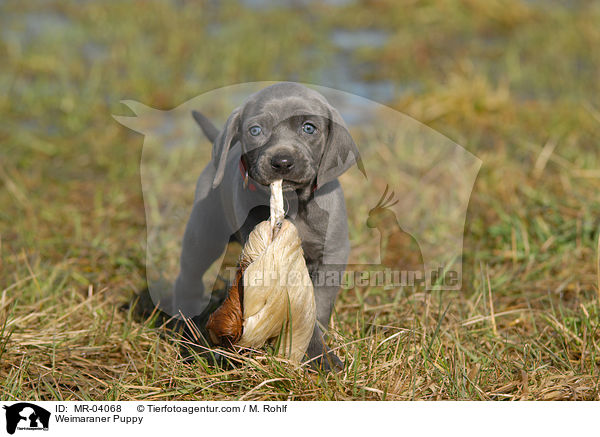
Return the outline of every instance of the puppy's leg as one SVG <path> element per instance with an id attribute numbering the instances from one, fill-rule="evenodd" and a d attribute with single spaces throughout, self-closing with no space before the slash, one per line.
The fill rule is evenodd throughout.
<path id="1" fill-rule="evenodd" d="M 170 312 L 174 315 L 181 313 L 191 320 L 186 322 L 180 321 L 178 325 L 184 340 L 182 344 L 182 355 L 187 360 L 193 360 L 197 355 L 205 358 L 209 363 L 222 367 L 228 367 L 230 363 L 228 359 L 220 354 L 209 349 L 213 346 L 209 342 L 205 326 L 210 312 L 215 310 L 219 303 L 219 295 L 212 296 L 209 290 L 204 290 L 203 277 L 206 271 L 224 251 L 232 233 L 229 223 L 224 215 L 224 211 L 219 190 L 208 190 L 203 192 L 197 189 L 197 199 L 194 204 L 183 238 L 180 262 L 180 272 L 175 284 L 170 306 Z M 199 183 L 199 189 L 205 186 Z"/>
<path id="2" fill-rule="evenodd" d="M 175 284 L 170 310 L 174 315 L 180 312 L 187 317 L 193 317 L 202 313 L 206 308 L 210 299 L 205 293 L 204 286 L 202 281 L 204 274 L 212 264 L 223 252 L 232 232 L 227 221 L 223 216 L 223 209 L 218 190 L 210 190 L 205 197 L 196 201 L 193 207 L 185 232 L 182 244 L 182 249 L 180 261 L 180 272 Z"/>
<path id="3" fill-rule="evenodd" d="M 308 346 L 306 354 L 311 365 L 315 368 L 323 370 L 327 372 L 334 371 L 339 371 L 343 370 L 344 364 L 328 347 L 325 342 L 326 340 L 326 335 L 321 330 L 317 323 L 315 325 L 313 335 Z"/>
<path id="4" fill-rule="evenodd" d="M 341 371 L 344 367 L 344 363 L 326 346 L 326 335 L 319 326 L 323 326 L 326 329 L 329 323 L 335 300 L 341 284 L 338 282 L 337 278 L 341 278 L 345 269 L 345 265 L 320 265 L 318 269 L 312 271 L 317 313 L 317 321 L 307 351 L 308 358 L 314 366 L 327 371 Z"/>
<path id="5" fill-rule="evenodd" d="M 337 181 L 325 187 L 315 196 L 314 202 L 308 202 L 304 210 L 299 208 L 296 223 L 302 239 L 304 253 L 309 271 L 313 282 L 317 314 L 317 321 L 322 329 L 317 326 L 313 333 L 307 354 L 309 359 L 316 358 L 311 362 L 319 367 L 329 370 L 342 369 L 343 365 L 339 358 L 326 348 L 323 330 L 327 329 L 337 294 L 340 288 L 350 249 L 346 214 L 343 193 Z"/>

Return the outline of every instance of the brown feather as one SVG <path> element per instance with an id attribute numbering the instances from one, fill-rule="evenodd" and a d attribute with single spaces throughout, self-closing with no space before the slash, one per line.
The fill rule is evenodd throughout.
<path id="1" fill-rule="evenodd" d="M 245 266 L 240 266 L 236 275 L 234 282 L 229 290 L 227 297 L 220 307 L 210 315 L 206 328 L 207 328 L 211 341 L 218 345 L 228 347 L 238 342 L 242 335 L 243 331 L 243 281 L 242 279 Z"/>

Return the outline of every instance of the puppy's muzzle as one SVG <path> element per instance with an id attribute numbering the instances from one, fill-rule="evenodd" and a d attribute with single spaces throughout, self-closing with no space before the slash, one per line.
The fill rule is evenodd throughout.
<path id="1" fill-rule="evenodd" d="M 290 172 L 293 168 L 295 164 L 293 156 L 289 154 L 284 152 L 285 153 L 279 153 L 273 156 L 270 161 L 270 164 L 273 171 L 281 175 L 285 175 Z"/>

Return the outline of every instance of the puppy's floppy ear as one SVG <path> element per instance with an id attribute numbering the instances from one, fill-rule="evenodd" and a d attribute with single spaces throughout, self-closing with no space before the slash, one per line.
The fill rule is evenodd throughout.
<path id="1" fill-rule="evenodd" d="M 228 151 L 235 143 L 239 138 L 239 120 L 241 112 L 241 108 L 237 107 L 231 114 L 226 122 L 224 127 L 213 143 L 213 149 L 212 160 L 216 167 L 215 177 L 213 183 L 213 188 L 215 188 L 219 185 L 223 178 L 227 160 Z"/>
<path id="2" fill-rule="evenodd" d="M 317 187 L 320 187 L 329 182 L 335 179 L 355 164 L 356 164 L 361 172 L 366 175 L 357 147 L 349 132 L 347 127 L 341 116 L 337 110 L 330 106 L 329 109 L 330 114 L 329 119 L 329 130 L 326 144 L 322 155 L 317 174 Z"/>

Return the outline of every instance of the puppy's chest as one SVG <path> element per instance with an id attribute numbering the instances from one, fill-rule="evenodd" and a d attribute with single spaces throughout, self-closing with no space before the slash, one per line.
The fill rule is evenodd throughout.
<path id="1" fill-rule="evenodd" d="M 296 227 L 301 240 L 305 259 L 308 265 L 318 263 L 322 260 L 323 256 L 329 214 L 317 206 L 309 204 L 310 205 L 300 205 L 296 213 L 288 217 Z M 247 241 L 248 236 L 255 226 L 261 222 L 269 219 L 269 209 L 265 206 L 261 206 L 252 209 L 242 228 L 237 231 L 234 235 L 236 240 L 243 244 Z"/>
<path id="2" fill-rule="evenodd" d="M 292 220 L 298 231 L 301 240 L 305 258 L 308 264 L 318 264 L 322 262 L 325 245 L 329 215 L 327 211 L 319 208 L 315 201 L 311 201 L 304 205 L 299 205 L 298 213 Z"/>
<path id="3" fill-rule="evenodd" d="M 304 253 L 304 257 L 308 264 L 318 263 L 322 260 L 324 248 L 325 235 L 320 233 L 321 232 L 300 216 L 291 221 L 295 224 L 302 242 L 302 248 Z"/>

